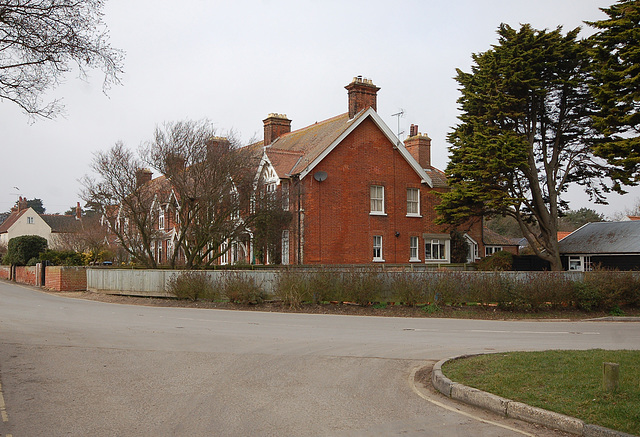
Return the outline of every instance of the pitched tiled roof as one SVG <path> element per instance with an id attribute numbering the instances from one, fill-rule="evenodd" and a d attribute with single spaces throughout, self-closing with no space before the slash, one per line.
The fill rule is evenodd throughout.
<path id="1" fill-rule="evenodd" d="M 508 237 L 501 235 L 494 231 L 484 226 L 483 231 L 483 242 L 485 245 L 498 246 L 518 246 L 519 244 L 518 239 L 512 239 Z"/>
<path id="2" fill-rule="evenodd" d="M 267 155 L 280 176 L 290 175 L 300 172 L 325 151 L 358 117 L 348 119 L 348 113 L 346 113 L 283 135 L 275 140 L 266 150 Z M 276 161 L 280 168 L 276 167 Z"/>
<path id="3" fill-rule="evenodd" d="M 443 188 L 449 187 L 446 176 L 444 172 L 434 167 L 429 167 L 424 169 L 427 174 L 431 179 L 434 187 Z"/>
<path id="4" fill-rule="evenodd" d="M 13 211 L 0 226 L 0 233 L 4 233 L 8 232 L 9 228 L 27 211 L 25 208 L 24 210 L 18 211 Z"/>

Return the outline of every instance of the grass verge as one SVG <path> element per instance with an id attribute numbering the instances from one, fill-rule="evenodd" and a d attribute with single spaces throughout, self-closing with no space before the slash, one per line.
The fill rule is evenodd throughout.
<path id="1" fill-rule="evenodd" d="M 619 350 L 609 351 L 599 349 L 584 351 L 517 352 L 483 355 L 447 362 L 442 371 L 451 380 L 516 401 L 581 419 L 587 423 L 594 424 L 640 436 L 640 351 Z M 606 392 L 602 386 L 602 362 L 614 362 L 620 365 L 619 389 L 615 392 Z"/>

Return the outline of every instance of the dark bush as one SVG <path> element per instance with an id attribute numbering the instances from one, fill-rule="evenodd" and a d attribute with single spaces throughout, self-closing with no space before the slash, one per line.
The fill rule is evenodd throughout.
<path id="1" fill-rule="evenodd" d="M 478 262 L 478 270 L 485 271 L 509 271 L 513 269 L 513 256 L 511 253 L 504 251 L 499 251 L 489 256 L 484 258 Z"/>
<path id="2" fill-rule="evenodd" d="M 39 256 L 40 261 L 49 261 L 50 265 L 63 266 L 80 266 L 84 264 L 84 262 L 82 254 L 71 250 L 47 250 L 42 253 Z"/>
<path id="3" fill-rule="evenodd" d="M 48 244 L 46 239 L 40 236 L 34 235 L 26 235 L 22 236 L 11 238 L 8 243 L 6 254 L 3 261 L 6 264 L 25 265 L 33 258 L 38 258 L 40 253 L 44 252 L 47 248 Z"/>

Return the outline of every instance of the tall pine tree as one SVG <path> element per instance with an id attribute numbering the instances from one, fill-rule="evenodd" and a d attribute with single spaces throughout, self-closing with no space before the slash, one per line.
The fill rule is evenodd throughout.
<path id="1" fill-rule="evenodd" d="M 591 89 L 602 108 L 594 118 L 598 130 L 606 136 L 605 140 L 594 148 L 596 153 L 605 158 L 613 165 L 612 176 L 617 181 L 628 184 L 640 182 L 640 26 L 640 0 L 620 0 L 609 8 L 601 9 L 610 17 L 606 20 L 588 23 L 600 31 L 591 38 L 593 43 L 593 70 L 594 82 Z"/>
<path id="2" fill-rule="evenodd" d="M 498 29 L 499 42 L 489 50 L 473 56 L 472 73 L 458 72 L 456 79 L 461 86 L 462 95 L 458 101 L 462 112 L 459 123 L 449 135 L 450 157 L 447 173 L 452 190 L 442 196 L 442 203 L 437 207 L 442 223 L 457 223 L 475 215 L 499 214 L 514 217 L 536 254 L 549 262 L 553 270 L 562 269 L 558 248 L 557 231 L 559 213 L 567 207 L 561 196 L 572 183 L 581 184 L 596 202 L 604 202 L 606 168 L 592 153 L 591 145 L 595 136 L 591 116 L 595 109 L 593 98 L 589 92 L 589 46 L 578 38 L 579 28 L 562 35 L 561 28 L 551 31 L 540 31 L 524 24 L 519 31 L 503 24 Z"/>

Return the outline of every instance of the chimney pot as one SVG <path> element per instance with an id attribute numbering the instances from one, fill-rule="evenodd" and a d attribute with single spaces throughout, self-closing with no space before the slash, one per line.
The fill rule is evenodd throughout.
<path id="1" fill-rule="evenodd" d="M 287 133 L 291 132 L 291 120 L 289 120 L 285 114 L 270 113 L 267 118 L 263 120 L 264 128 L 264 145 L 267 146 L 274 142 L 279 137 Z"/>
<path id="2" fill-rule="evenodd" d="M 381 89 L 374 85 L 371 79 L 365 79 L 361 76 L 356 76 L 350 84 L 345 87 L 348 91 L 348 102 L 349 118 L 351 119 L 362 110 L 370 107 L 377 111 L 377 92 Z"/>

